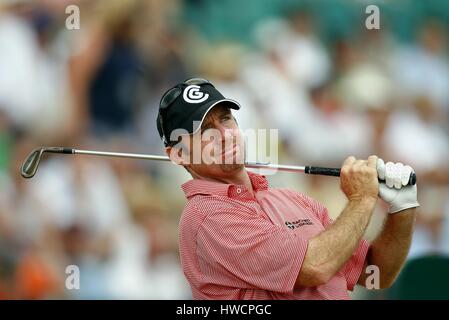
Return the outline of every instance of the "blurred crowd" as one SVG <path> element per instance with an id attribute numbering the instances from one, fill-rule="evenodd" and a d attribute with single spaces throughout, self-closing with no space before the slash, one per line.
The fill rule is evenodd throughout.
<path id="1" fill-rule="evenodd" d="M 177 228 L 185 200 L 179 185 L 190 178 L 185 171 L 170 164 L 135 160 L 62 155 L 46 156 L 35 178 L 27 181 L 20 176 L 20 166 L 31 150 L 39 146 L 64 146 L 96 150 L 163 154 L 163 148 L 156 129 L 156 117 L 161 94 L 172 85 L 191 76 L 208 78 L 225 96 L 239 101 L 244 108 L 234 113 L 241 128 L 279 128 L 279 163 L 338 167 L 349 154 L 361 158 L 375 154 L 387 161 L 403 162 L 412 166 L 417 172 L 420 208 L 409 259 L 430 254 L 449 256 L 449 91 L 448 20 L 430 16 L 423 17 L 410 37 L 402 39 L 383 18 L 380 30 L 366 30 L 362 2 L 353 2 L 359 16 L 347 35 L 324 36 L 320 19 L 327 17 L 315 13 L 313 5 L 285 8 L 270 16 L 263 16 L 250 25 L 242 23 L 244 14 L 254 17 L 263 4 L 270 9 L 275 1 L 248 1 L 244 10 L 235 14 L 241 20 L 218 18 L 220 10 L 237 1 L 177 0 L 5 0 L 0 3 L 0 298 L 29 299 L 77 298 L 86 299 L 189 299 L 190 289 L 179 266 Z M 332 217 L 337 216 L 346 203 L 337 179 L 329 177 L 309 177 L 288 173 L 278 173 L 268 176 L 273 186 L 291 187 L 314 197 L 327 206 Z M 225 30 L 240 25 L 241 38 L 231 34 L 209 32 L 201 14 L 207 12 Z M 68 15 L 65 10 L 69 4 L 79 5 L 81 16 L 80 30 L 67 30 L 65 23 Z M 66 267 L 74 264 L 80 268 L 80 290 L 66 289 Z M 386 210 L 379 202 L 378 217 Z M 354 297 L 365 297 L 367 293 L 359 292 Z"/>

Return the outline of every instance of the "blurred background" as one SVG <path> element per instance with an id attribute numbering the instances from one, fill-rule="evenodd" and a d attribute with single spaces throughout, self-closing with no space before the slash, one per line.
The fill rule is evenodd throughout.
<path id="1" fill-rule="evenodd" d="M 171 86 L 191 76 L 207 77 L 226 96 L 240 102 L 244 108 L 235 114 L 241 128 L 279 128 L 279 163 L 338 166 L 349 154 L 361 158 L 374 153 L 388 161 L 401 161 L 414 167 L 418 177 L 420 209 L 408 264 L 393 288 L 375 292 L 359 288 L 352 294 L 354 299 L 448 298 L 449 220 L 449 64 L 448 57 L 449 7 L 446 0 L 413 1 L 409 0 L 385 1 L 213 0 L 0 0 L 0 299 L 190 299 L 190 289 L 182 273 L 178 256 L 178 223 L 185 201 L 180 185 L 190 178 L 183 169 L 166 163 L 89 157 L 48 156 L 34 179 L 26 180 L 19 175 L 20 165 L 33 148 L 40 146 L 68 146 L 82 149 L 163 154 L 163 148 L 156 129 L 157 108 L 161 94 Z M 339 188 L 339 180 L 331 177 L 307 177 L 287 172 L 268 176 L 273 186 L 290 187 L 314 197 L 327 206 L 332 217 L 336 217 L 345 205 L 345 198 Z M 380 7 L 380 30 L 367 30 L 365 7 L 374 3 Z M 80 9 L 80 30 L 67 30 L 65 7 L 75 3 Z M 66 268 L 76 264 L 80 270 L 80 290 L 66 290 Z M 385 209 L 380 203 L 375 215 L 379 221 Z"/>

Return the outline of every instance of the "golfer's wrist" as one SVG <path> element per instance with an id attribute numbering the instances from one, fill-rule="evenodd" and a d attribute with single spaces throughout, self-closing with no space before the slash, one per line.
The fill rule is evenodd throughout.
<path id="1" fill-rule="evenodd" d="M 416 201 L 412 202 L 410 202 L 405 204 L 397 205 L 391 204 L 389 208 L 388 213 L 391 215 L 395 215 L 399 213 L 410 212 L 414 212 L 413 208 L 414 209 L 415 209 L 420 206 L 418 202 Z"/>
<path id="2" fill-rule="evenodd" d="M 351 212 L 356 212 L 359 214 L 363 214 L 365 213 L 370 215 L 373 213 L 375 205 L 376 205 L 377 199 L 371 196 L 364 196 L 362 197 L 357 197 L 349 199 L 347 207 Z"/>
<path id="3" fill-rule="evenodd" d="M 355 196 L 351 197 L 348 199 L 350 204 L 354 205 L 371 206 L 375 207 L 373 206 L 375 205 L 377 201 L 377 197 L 375 197 L 367 195 L 362 195 L 364 196 Z"/>

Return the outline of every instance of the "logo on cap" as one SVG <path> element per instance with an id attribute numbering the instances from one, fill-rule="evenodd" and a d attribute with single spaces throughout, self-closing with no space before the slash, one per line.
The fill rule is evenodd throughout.
<path id="1" fill-rule="evenodd" d="M 199 103 L 203 102 L 208 99 L 209 95 L 209 94 L 201 92 L 200 90 L 200 86 L 196 85 L 190 85 L 185 88 L 185 89 L 183 93 L 183 98 L 186 102 L 191 103 Z"/>

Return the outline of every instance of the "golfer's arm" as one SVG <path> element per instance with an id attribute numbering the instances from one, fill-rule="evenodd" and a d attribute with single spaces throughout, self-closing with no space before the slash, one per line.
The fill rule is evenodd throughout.
<path id="1" fill-rule="evenodd" d="M 354 201 L 350 201 L 335 222 L 324 231 L 309 240 L 308 247 L 306 254 L 295 284 L 295 288 L 302 287 L 311 287 L 323 284 L 329 281 L 343 266 L 352 255 L 360 241 L 367 227 L 375 205 L 376 199 L 370 197 Z"/>
<path id="2" fill-rule="evenodd" d="M 416 209 L 412 208 L 393 215 L 389 215 L 381 233 L 371 245 L 367 257 L 367 265 L 374 265 L 378 267 L 380 272 L 380 289 L 389 288 L 394 282 L 398 275 L 407 257 L 411 243 L 416 214 Z M 365 283 L 364 279 L 366 276 L 364 272 L 357 283 L 364 285 Z"/>

